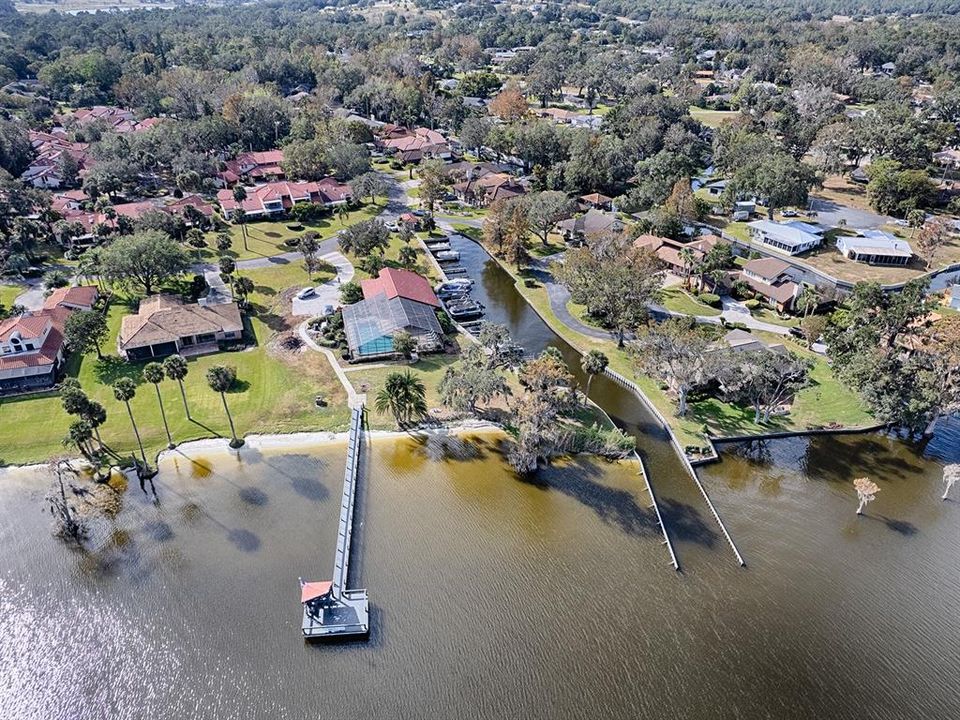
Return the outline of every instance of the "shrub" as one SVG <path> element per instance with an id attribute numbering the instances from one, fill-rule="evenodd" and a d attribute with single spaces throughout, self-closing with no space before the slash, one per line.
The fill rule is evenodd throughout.
<path id="1" fill-rule="evenodd" d="M 701 302 L 707 305 L 714 307 L 719 307 L 721 303 L 720 296 L 713 293 L 702 293 L 697 297 Z"/>
<path id="2" fill-rule="evenodd" d="M 755 299 L 747 300 L 743 303 L 745 307 L 752 311 L 760 307 L 761 304 L 759 300 Z"/>

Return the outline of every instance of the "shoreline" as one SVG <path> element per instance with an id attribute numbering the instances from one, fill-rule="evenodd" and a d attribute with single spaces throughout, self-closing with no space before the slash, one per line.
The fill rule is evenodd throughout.
<path id="1" fill-rule="evenodd" d="M 242 457 L 245 453 L 317 446 L 329 445 L 347 441 L 348 432 L 318 431 L 304 431 L 299 432 L 268 434 L 253 434 L 244 436 L 244 445 L 235 449 L 229 447 L 229 438 L 211 437 L 182 442 L 172 449 L 163 449 L 153 458 L 156 465 L 175 457 L 205 452 L 227 452 Z M 414 436 L 449 435 L 458 435 L 470 433 L 506 433 L 505 428 L 497 423 L 481 420 L 466 420 L 432 427 L 418 427 L 408 431 L 396 430 L 365 430 L 365 437 L 373 440 L 384 439 L 397 439 Z M 13 464 L 0 466 L 0 481 L 7 472 L 42 471 L 49 467 L 49 462 Z M 73 463 L 88 463 L 81 455 L 72 455 L 66 459 Z"/>

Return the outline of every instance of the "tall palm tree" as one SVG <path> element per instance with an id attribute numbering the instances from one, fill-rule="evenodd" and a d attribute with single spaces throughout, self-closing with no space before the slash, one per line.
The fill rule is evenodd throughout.
<path id="1" fill-rule="evenodd" d="M 136 384 L 130 378 L 124 377 L 117 380 L 113 385 L 113 390 L 116 400 L 125 403 L 139 448 L 141 457 L 143 464 L 143 471 L 138 470 L 138 475 L 144 474 L 149 471 L 149 465 L 147 461 L 143 444 L 131 409 L 130 402 L 136 395 Z"/>
<path id="2" fill-rule="evenodd" d="M 102 404 L 94 400 L 89 400 L 86 404 L 81 414 L 82 419 L 89 425 L 101 449 L 105 448 L 100 434 L 99 427 L 105 423 L 107 416 L 106 411 Z"/>
<path id="3" fill-rule="evenodd" d="M 159 387 L 159 385 L 165 378 L 165 374 L 164 367 L 158 362 L 151 362 L 144 366 L 143 371 L 143 376 L 144 380 L 155 385 L 156 394 L 166 435 L 168 439 L 168 448 L 173 449 L 175 445 L 172 440 Z"/>
<path id="4" fill-rule="evenodd" d="M 91 426 L 82 418 L 71 423 L 68 436 L 64 441 L 73 443 L 85 458 L 92 461 L 95 457 L 95 453 L 92 444 L 93 434 Z"/>
<path id="5" fill-rule="evenodd" d="M 805 285 L 797 298 L 796 303 L 797 307 L 803 311 L 805 317 L 809 316 L 819 305 L 821 300 L 821 294 L 817 286 Z"/>
<path id="6" fill-rule="evenodd" d="M 378 392 L 375 402 L 375 407 L 378 413 L 385 414 L 389 411 L 393 414 L 400 428 L 407 425 L 415 419 L 423 418 L 427 412 L 425 385 L 408 370 L 403 373 L 395 372 L 387 376 L 384 387 Z"/>
<path id="7" fill-rule="evenodd" d="M 679 257 L 682 263 L 684 275 L 684 287 L 690 290 L 690 281 L 696 260 L 694 253 L 690 248 L 682 248 L 679 252 Z"/>
<path id="8" fill-rule="evenodd" d="M 223 404 L 230 426 L 232 438 L 230 444 L 231 448 L 238 448 L 245 444 L 243 440 L 238 438 L 236 432 L 233 420 L 226 399 L 225 394 L 233 385 L 236 380 L 236 372 L 234 368 L 225 366 L 214 366 L 209 368 L 206 374 L 206 378 L 209 386 L 213 390 L 220 393 Z"/>
<path id="9" fill-rule="evenodd" d="M 244 249 L 248 251 L 247 236 L 247 229 L 244 220 L 245 212 L 242 206 L 243 201 L 247 199 L 247 192 L 243 185 L 237 184 L 233 190 L 233 197 L 238 206 L 234 212 L 234 221 L 240 225 L 244 244 Z"/>
<path id="10" fill-rule="evenodd" d="M 172 355 L 163 360 L 163 369 L 167 377 L 178 382 L 186 414 L 187 419 L 191 420 L 190 413 L 185 392 L 183 381 L 188 374 L 189 369 L 186 359 L 179 355 Z"/>
<path id="11" fill-rule="evenodd" d="M 608 365 L 609 361 L 606 355 L 598 350 L 592 349 L 581 357 L 581 368 L 588 375 L 588 380 L 585 394 L 589 397 L 590 386 L 595 375 L 603 373 Z"/>

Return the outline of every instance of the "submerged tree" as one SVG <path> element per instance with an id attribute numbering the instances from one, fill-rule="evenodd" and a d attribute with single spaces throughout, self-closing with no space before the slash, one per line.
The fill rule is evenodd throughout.
<path id="1" fill-rule="evenodd" d="M 942 499 L 946 500 L 950 491 L 955 483 L 960 482 L 960 464 L 950 464 L 945 466 L 943 472 L 943 480 L 945 487 Z"/>
<path id="2" fill-rule="evenodd" d="M 880 490 L 879 486 L 867 478 L 858 478 L 853 481 L 854 486 L 858 495 L 859 503 L 856 514 L 861 515 L 865 506 L 876 498 L 876 495 Z"/>
<path id="3" fill-rule="evenodd" d="M 55 486 L 46 497 L 51 514 L 54 518 L 55 526 L 58 535 L 80 544 L 87 533 L 86 523 L 80 517 L 68 498 L 64 478 L 64 473 L 76 474 L 76 472 L 65 459 L 58 459 L 51 462 L 51 469 L 55 475 L 57 482 Z"/>

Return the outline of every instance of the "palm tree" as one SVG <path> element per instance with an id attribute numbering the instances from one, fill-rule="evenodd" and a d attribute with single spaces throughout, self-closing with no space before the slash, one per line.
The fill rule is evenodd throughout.
<path id="1" fill-rule="evenodd" d="M 233 197 L 238 206 L 233 213 L 234 222 L 240 224 L 244 245 L 244 249 L 248 251 L 247 236 L 247 230 L 244 220 L 245 212 L 242 206 L 243 201 L 247 199 L 247 192 L 243 185 L 236 185 L 233 190 Z"/>
<path id="2" fill-rule="evenodd" d="M 168 447 L 172 450 L 175 446 L 172 440 L 159 387 L 159 385 L 165 378 L 164 366 L 157 362 L 151 362 L 144 366 L 143 371 L 143 376 L 144 380 L 154 384 L 162 419 L 168 442 Z"/>
<path id="3" fill-rule="evenodd" d="M 690 281 L 695 263 L 696 263 L 696 258 L 693 252 L 690 248 L 684 248 L 679 251 L 679 257 L 682 263 L 684 275 L 684 287 L 690 290 Z"/>
<path id="4" fill-rule="evenodd" d="M 867 478 L 858 478 L 853 481 L 854 486 L 858 495 L 859 503 L 856 514 L 861 515 L 864 507 L 875 499 L 877 494 L 880 490 L 879 486 Z"/>
<path id="5" fill-rule="evenodd" d="M 72 422 L 69 428 L 69 434 L 65 441 L 73 443 L 85 458 L 92 461 L 95 455 L 91 442 L 93 438 L 93 433 L 90 424 L 84 420 L 80 419 Z"/>
<path id="6" fill-rule="evenodd" d="M 185 358 L 179 355 L 171 355 L 164 360 L 162 367 L 168 379 L 177 380 L 179 385 L 187 419 L 191 420 L 190 414 L 185 392 L 183 381 L 188 374 L 188 364 Z"/>
<path id="7" fill-rule="evenodd" d="M 796 300 L 796 306 L 803 311 L 804 317 L 808 317 L 819 305 L 821 300 L 821 294 L 819 290 L 816 286 L 809 285 L 805 285 Z"/>
<path id="8" fill-rule="evenodd" d="M 149 472 L 149 466 L 147 461 L 143 444 L 131 409 L 130 402 L 136 395 L 136 385 L 133 380 L 127 377 L 122 377 L 113 384 L 114 395 L 117 400 L 125 403 L 139 448 L 143 465 L 143 470 L 138 469 L 138 475 Z"/>
<path id="9" fill-rule="evenodd" d="M 106 421 L 107 417 L 106 411 L 102 404 L 94 400 L 89 400 L 86 404 L 81 414 L 82 419 L 89 425 L 96 439 L 99 446 L 103 448 L 104 444 L 100 435 L 99 428 Z"/>
<path id="10" fill-rule="evenodd" d="M 223 404 L 230 426 L 232 438 L 230 445 L 233 448 L 240 448 L 245 442 L 238 438 L 236 432 L 226 399 L 225 394 L 233 385 L 236 380 L 236 372 L 234 368 L 225 366 L 213 366 L 207 370 L 206 377 L 209 387 L 213 390 L 220 393 Z"/>
<path id="11" fill-rule="evenodd" d="M 403 373 L 395 372 L 387 376 L 385 384 L 376 396 L 375 407 L 378 413 L 385 414 L 389 411 L 393 414 L 399 426 L 403 427 L 415 419 L 423 418 L 427 412 L 425 385 L 408 370 Z"/>
<path id="12" fill-rule="evenodd" d="M 599 350 L 592 349 L 581 357 L 581 368 L 588 375 L 588 380 L 585 395 L 589 396 L 590 387 L 594 376 L 604 372 L 609 363 L 607 356 Z"/>

